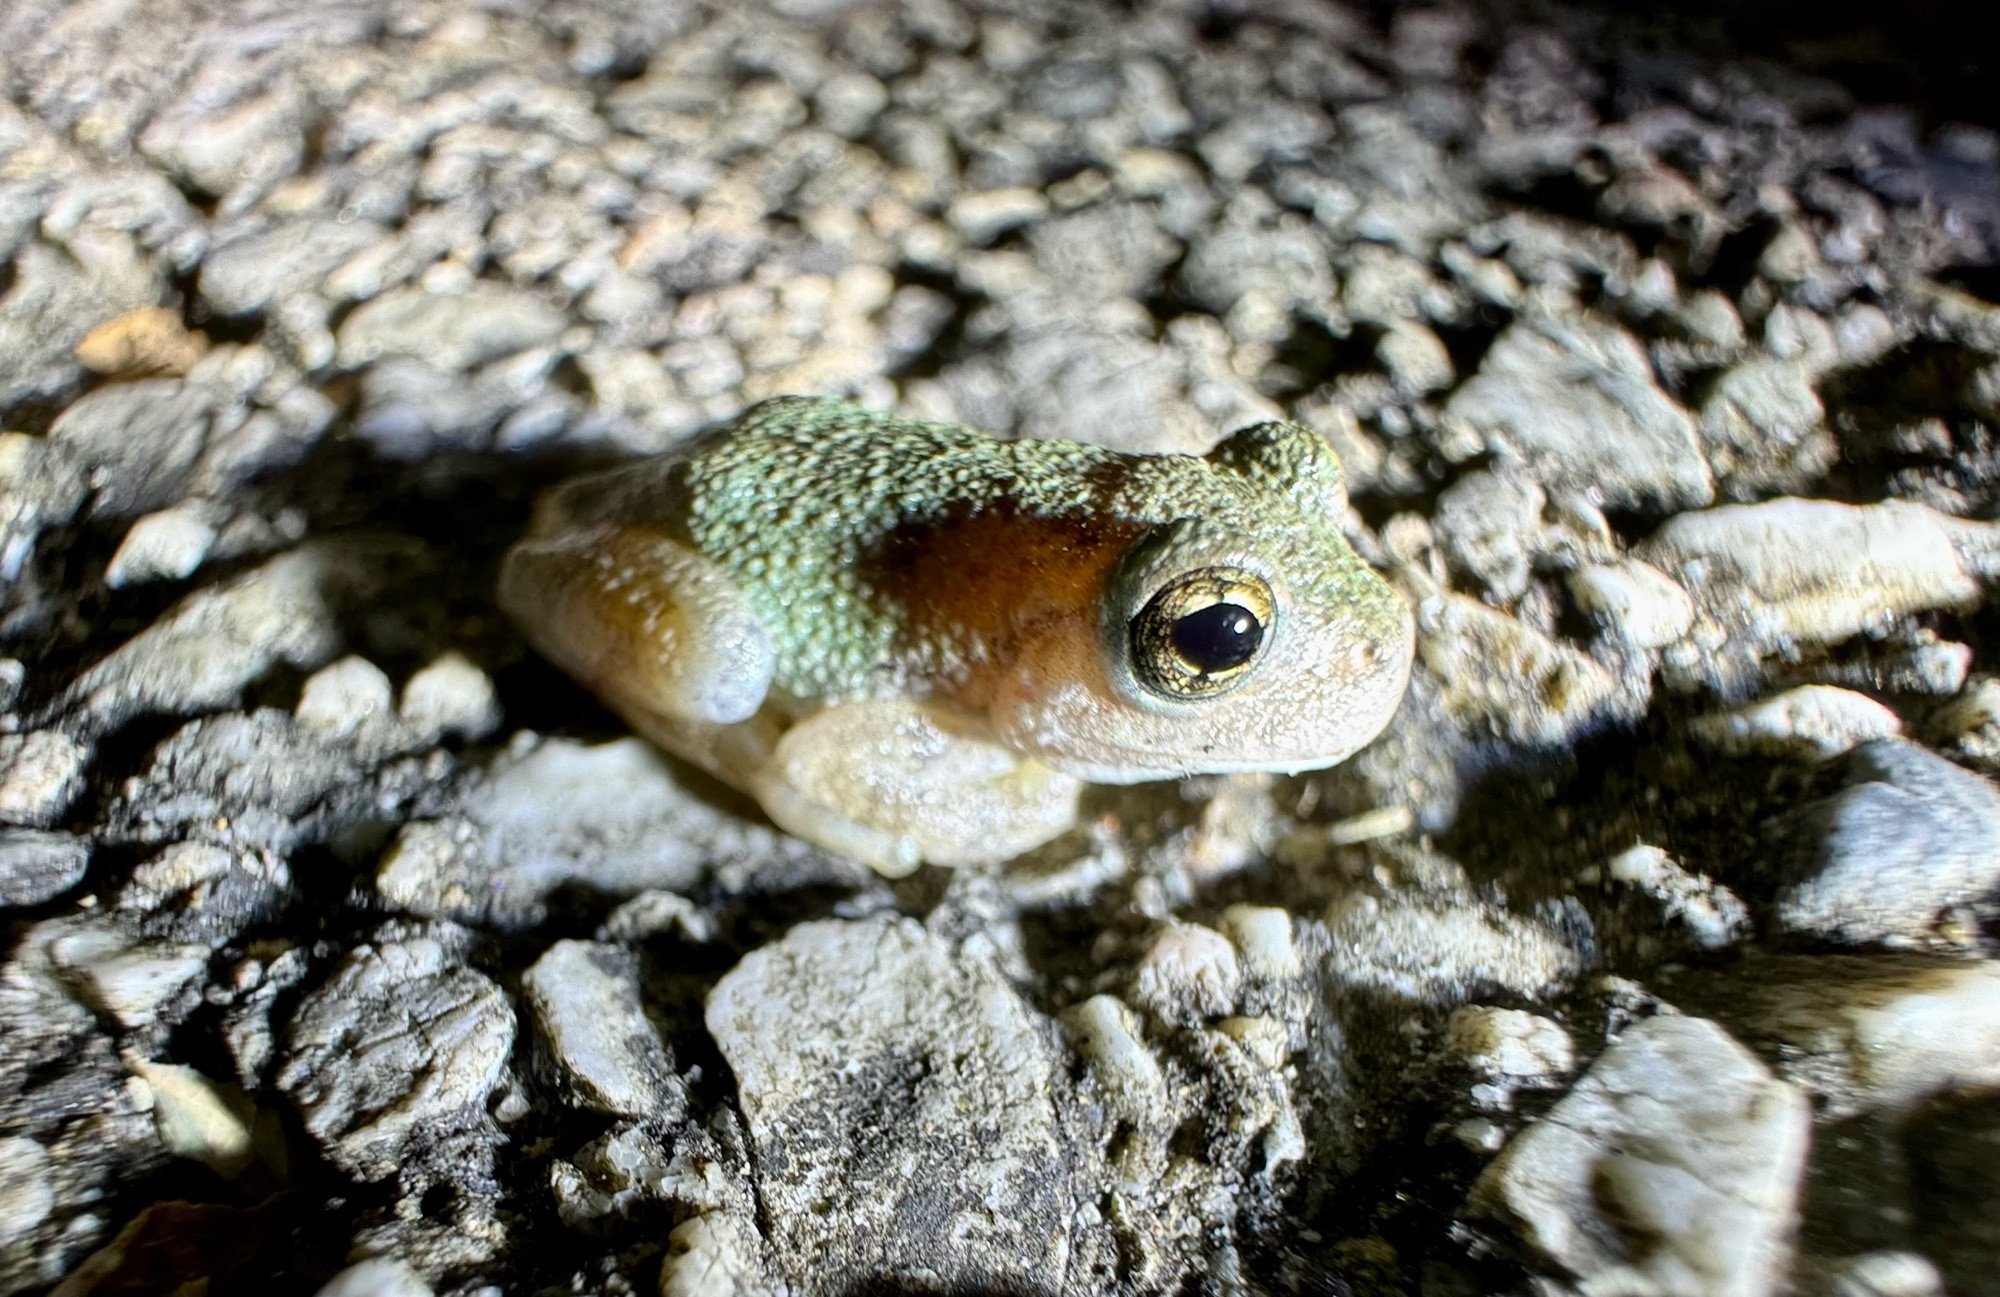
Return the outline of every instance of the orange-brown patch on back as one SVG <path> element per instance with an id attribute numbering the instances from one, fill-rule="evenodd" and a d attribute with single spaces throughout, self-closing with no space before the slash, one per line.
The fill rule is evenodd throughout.
<path id="1" fill-rule="evenodd" d="M 1058 516 L 1027 515 L 1004 502 L 934 520 L 908 523 L 893 533 L 865 566 L 869 582 L 884 598 L 902 606 L 906 648 L 914 651 L 929 643 L 956 643 L 974 650 L 964 680 L 947 683 L 947 692 L 967 706 L 984 706 L 996 675 L 1009 668 L 1018 645 L 1058 629 L 1094 634 L 1109 571 L 1146 527 L 1126 519 L 1078 514 Z"/>

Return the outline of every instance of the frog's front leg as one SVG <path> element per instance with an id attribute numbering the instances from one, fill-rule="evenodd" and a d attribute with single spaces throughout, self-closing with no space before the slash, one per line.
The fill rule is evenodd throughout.
<path id="1" fill-rule="evenodd" d="M 835 704 L 793 725 L 779 740 L 769 763 L 752 782 L 752 790 L 775 823 L 798 836 L 863 861 L 888 877 L 903 876 L 924 862 L 948 866 L 998 863 L 1047 842 L 1075 824 L 1081 782 L 1000 745 L 976 723 L 943 710 L 902 699 Z"/>
<path id="2" fill-rule="evenodd" d="M 658 531 L 638 526 L 613 525 L 528 538 L 514 545 L 501 564 L 499 599 L 538 650 L 627 713 L 636 711 L 653 720 L 699 727 L 740 723 L 757 715 L 769 689 L 776 660 L 770 636 L 739 588 L 719 565 Z"/>

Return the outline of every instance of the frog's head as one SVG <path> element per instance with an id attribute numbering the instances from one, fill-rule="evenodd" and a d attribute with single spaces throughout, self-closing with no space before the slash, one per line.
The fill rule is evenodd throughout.
<path id="1" fill-rule="evenodd" d="M 1293 424 L 1269 423 L 1238 432 L 1199 462 L 1172 457 L 1141 463 L 1129 493 L 1156 479 L 1163 500 L 1203 500 L 1197 515 L 1177 517 L 1154 502 L 1143 511 L 1170 519 L 1144 528 L 1110 567 L 1098 593 L 1095 617 L 1053 622 L 1023 645 L 993 703 L 993 722 L 1010 743 L 1059 769 L 1098 782 L 1131 782 L 1195 772 L 1292 771 L 1332 766 L 1371 740 L 1388 723 L 1407 685 L 1415 637 L 1406 601 L 1357 555 L 1340 532 L 1347 501 L 1339 462 L 1319 435 Z"/>

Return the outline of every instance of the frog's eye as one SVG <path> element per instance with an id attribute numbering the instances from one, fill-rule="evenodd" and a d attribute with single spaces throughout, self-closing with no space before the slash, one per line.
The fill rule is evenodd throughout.
<path id="1" fill-rule="evenodd" d="M 1181 575 L 1160 589 L 1129 623 L 1132 665 L 1138 678 L 1149 689 L 1171 699 L 1209 698 L 1229 690 L 1250 671 L 1270 632 L 1275 605 L 1271 589 L 1261 578 L 1239 569 L 1215 567 Z"/>

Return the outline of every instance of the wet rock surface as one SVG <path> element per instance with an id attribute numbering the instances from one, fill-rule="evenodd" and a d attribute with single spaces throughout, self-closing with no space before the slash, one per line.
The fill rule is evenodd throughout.
<path id="1" fill-rule="evenodd" d="M 0 18 L 0 1131 L 0 1292 L 904 1294 L 1992 1293 L 2000 1120 L 2000 686 L 1990 588 L 2000 569 L 2000 148 L 1963 97 L 1885 107 L 1885 80 L 1797 45 L 1741 59 L 1696 27 L 1545 6 L 1532 27 L 1499 6 L 620 0 L 614 4 L 21 1 Z M 1411 693 L 1383 738 L 1335 771 L 1089 791 L 1086 827 L 1003 868 L 895 880 L 784 836 L 747 802 L 647 747 L 526 647 L 492 604 L 495 564 L 543 487 L 573 471 L 675 446 L 766 395 L 821 392 L 1015 435 L 1197 453 L 1247 422 L 1289 416 L 1326 436 L 1347 469 L 1350 539 L 1411 598 L 1421 639 Z"/>

